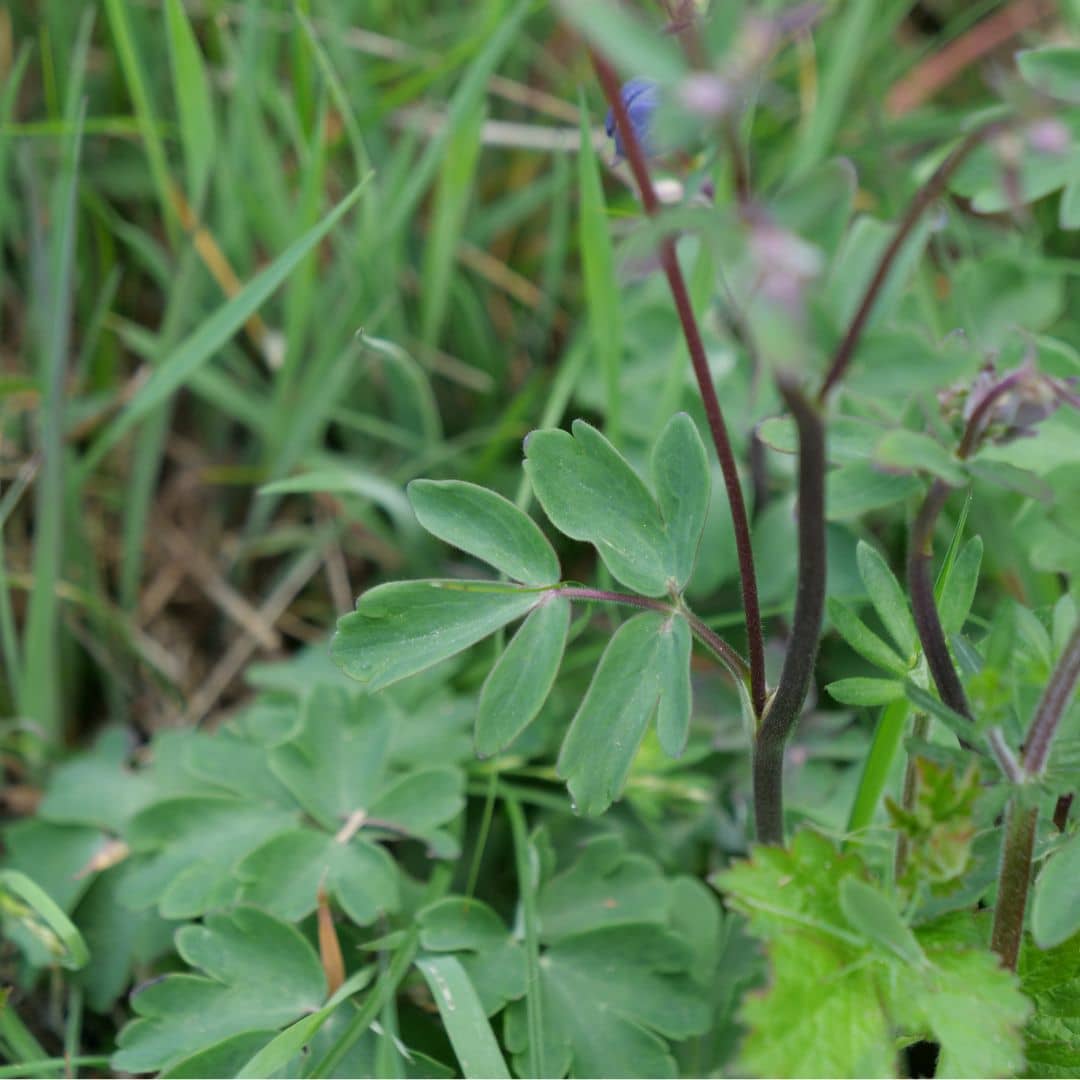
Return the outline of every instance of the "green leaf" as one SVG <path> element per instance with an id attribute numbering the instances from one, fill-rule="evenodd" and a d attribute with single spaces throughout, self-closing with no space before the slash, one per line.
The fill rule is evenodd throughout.
<path id="1" fill-rule="evenodd" d="M 856 854 L 839 852 L 827 838 L 804 829 L 795 835 L 789 849 L 757 847 L 750 862 L 738 863 L 715 877 L 715 884 L 727 894 L 729 904 L 749 917 L 751 930 L 766 941 L 771 970 L 768 990 L 745 1000 L 742 1017 L 751 1029 L 743 1046 L 741 1069 L 754 1074 L 782 1076 L 895 1076 L 894 1045 L 930 1037 L 941 1044 L 940 1073 L 950 1076 L 1011 1075 L 1023 1061 L 1020 1031 L 1031 1010 L 1011 973 L 1004 971 L 964 915 L 918 929 L 913 937 L 888 899 L 865 884 L 866 869 Z"/>
<path id="2" fill-rule="evenodd" d="M 692 714 L 692 689 L 690 677 L 692 638 L 688 623 L 682 618 L 674 618 L 661 634 L 657 664 L 662 688 L 656 718 L 658 740 L 665 753 L 672 758 L 681 757 L 687 745 Z"/>
<path id="3" fill-rule="evenodd" d="M 205 191 L 214 155 L 216 139 L 213 107 L 209 81 L 196 38 L 181 0 L 168 0 L 165 7 L 166 25 L 174 94 L 179 114 L 181 142 L 183 146 L 188 198 L 194 207 L 198 207 Z"/>
<path id="4" fill-rule="evenodd" d="M 1028 939 L 1023 942 L 1018 967 L 1022 987 L 1035 1007 L 1025 1031 L 1027 1067 L 1023 1075 L 1033 1078 L 1068 1078 L 1080 1075 L 1080 933 L 1053 949 L 1041 950 Z"/>
<path id="5" fill-rule="evenodd" d="M 840 883 L 840 907 L 849 924 L 869 941 L 892 953 L 900 960 L 907 964 L 918 966 L 925 962 L 925 957 L 914 935 L 904 922 L 894 902 L 879 889 L 853 876 L 847 876 Z"/>
<path id="6" fill-rule="evenodd" d="M 1031 930 L 1036 943 L 1042 949 L 1055 948 L 1080 931 L 1080 833 L 1078 833 L 1047 859 L 1036 879 L 1032 897 Z"/>
<path id="7" fill-rule="evenodd" d="M 679 1040 L 704 1032 L 710 1019 L 707 1003 L 685 972 L 694 957 L 684 940 L 653 925 L 637 925 L 606 927 L 561 939 L 545 949 L 540 966 L 545 1075 L 669 1077 L 678 1075 L 669 1046 L 661 1036 Z M 522 1056 L 528 1045 L 524 1007 L 510 1006 L 505 1036 L 507 1046 L 516 1056 L 516 1069 L 523 1076 L 527 1059 Z"/>
<path id="8" fill-rule="evenodd" d="M 320 221 L 292 244 L 214 313 L 206 319 L 160 363 L 118 415 L 98 437 L 82 460 L 81 466 L 84 476 L 99 463 L 107 452 L 128 431 L 193 377 L 196 372 L 213 357 L 277 289 L 320 241 L 326 236 L 357 201 L 367 181 L 358 185 Z"/>
<path id="9" fill-rule="evenodd" d="M 481 901 L 465 897 L 448 897 L 421 910 L 417 915 L 421 946 L 429 952 L 454 953 L 466 971 L 481 1000 L 486 1015 L 491 1016 L 502 1010 L 509 1001 L 523 998 L 527 987 L 525 954 L 521 943 L 513 937 L 493 910 Z"/>
<path id="10" fill-rule="evenodd" d="M 893 680 L 864 677 L 854 677 L 834 681 L 826 686 L 827 692 L 837 701 L 843 704 L 858 706 L 882 706 L 901 699 L 905 696 L 903 683 Z"/>
<path id="11" fill-rule="evenodd" d="M 1020 51 L 1016 55 L 1017 67 L 1024 80 L 1041 92 L 1065 102 L 1080 104 L 1080 50 L 1074 46 L 1060 45 Z"/>
<path id="12" fill-rule="evenodd" d="M 510 1074 L 476 992 L 464 968 L 453 956 L 424 955 L 417 958 L 416 963 L 427 983 L 438 1008 L 445 1029 L 462 1070 L 462 1075 L 467 1078 L 509 1078 Z"/>
<path id="13" fill-rule="evenodd" d="M 235 875 L 242 884 L 240 898 L 286 920 L 296 923 L 316 910 L 319 891 L 323 889 L 336 900 L 354 923 L 364 926 L 399 907 L 398 872 L 394 861 L 383 848 L 360 837 L 343 842 L 326 833 L 302 827 L 279 834 L 251 853 L 236 867 Z"/>
<path id="14" fill-rule="evenodd" d="M 142 1073 L 162 1069 L 226 1038 L 246 1032 L 272 1030 L 290 1023 L 306 1012 L 317 1011 L 325 998 L 325 978 L 317 954 L 296 929 L 257 909 L 242 906 L 229 913 L 208 915 L 203 925 L 184 926 L 176 934 L 176 948 L 186 963 L 205 974 L 171 974 L 137 992 L 131 1001 L 137 1018 L 122 1029 L 111 1067 L 119 1071 Z"/>
<path id="15" fill-rule="evenodd" d="M 696 425 L 687 413 L 677 413 L 665 426 L 653 449 L 651 461 L 652 475 L 662 515 L 666 524 L 673 555 L 676 582 L 680 591 L 685 587 L 693 572 L 710 501 L 711 487 L 707 453 Z"/>
<path id="16" fill-rule="evenodd" d="M 484 684 L 477 711 L 475 737 L 476 752 L 481 757 L 488 757 L 501 751 L 511 744 L 537 715 L 551 691 L 564 651 L 570 623 L 571 602 L 551 592 L 530 613 L 492 669 Z"/>
<path id="17" fill-rule="evenodd" d="M 132 850 L 143 855 L 128 879 L 125 903 L 136 909 L 156 904 L 164 918 L 191 918 L 234 902 L 239 887 L 232 870 L 245 856 L 271 838 L 297 825 L 299 813 L 257 805 L 233 797 L 204 795 L 166 798 L 147 807 L 132 819 L 127 838 Z"/>
<path id="18" fill-rule="evenodd" d="M 977 586 L 983 552 L 983 541 L 978 535 L 966 542 L 961 549 L 952 568 L 939 602 L 939 617 L 947 639 L 961 632 L 969 614 Z"/>
<path id="19" fill-rule="evenodd" d="M 549 942 L 610 926 L 643 923 L 665 924 L 673 913 L 671 891 L 658 864 L 647 856 L 627 851 L 626 841 L 620 834 L 602 834 L 585 841 L 575 862 L 546 882 L 538 901 L 542 941 Z"/>
<path id="20" fill-rule="evenodd" d="M 921 490 L 922 482 L 915 476 L 884 472 L 869 462 L 854 462 L 828 472 L 826 488 L 826 514 L 829 520 L 841 520 L 852 518 L 902 502 Z"/>
<path id="21" fill-rule="evenodd" d="M 558 773 L 566 781 L 575 804 L 582 813 L 593 815 L 601 813 L 619 796 L 649 720 L 662 698 L 674 697 L 672 717 L 667 721 L 673 738 L 678 729 L 678 709 L 689 700 L 683 676 L 676 668 L 681 643 L 671 640 L 678 632 L 674 624 L 684 621 L 678 616 L 646 611 L 622 624 L 607 644 L 589 688 L 573 720 L 559 756 Z"/>
<path id="22" fill-rule="evenodd" d="M 0 873 L 0 905 L 6 918 L 22 921 L 48 949 L 54 961 L 66 969 L 77 970 L 87 965 L 89 955 L 84 939 L 70 919 L 44 891 L 29 877 L 17 870 L 3 869 Z"/>
<path id="23" fill-rule="evenodd" d="M 875 461 L 883 467 L 908 472 L 924 471 L 940 478 L 952 486 L 959 487 L 967 483 L 967 475 L 963 467 L 949 451 L 929 435 L 905 429 L 896 429 L 889 432 L 878 442 L 875 452 Z"/>
<path id="24" fill-rule="evenodd" d="M 870 630 L 848 605 L 834 597 L 828 597 L 827 608 L 829 618 L 836 629 L 850 646 L 871 663 L 897 674 L 906 674 L 908 665 L 877 635 Z"/>
<path id="25" fill-rule="evenodd" d="M 928 713 L 940 720 L 961 739 L 969 739 L 972 733 L 972 723 L 961 714 L 954 711 L 933 694 L 910 680 L 904 682 L 904 690 L 908 699 L 919 711 Z"/>
<path id="26" fill-rule="evenodd" d="M 1029 469 L 1020 468 L 1009 463 L 990 458 L 978 457 L 968 463 L 967 468 L 971 476 L 975 479 L 1047 504 L 1052 503 L 1054 496 L 1053 489 L 1041 476 Z"/>
<path id="27" fill-rule="evenodd" d="M 910 665 L 920 648 L 917 633 L 905 594 L 896 578 L 879 552 L 870 544 L 860 541 L 857 548 L 857 559 L 860 576 L 866 588 L 872 604 L 885 627 Z"/>
<path id="28" fill-rule="evenodd" d="M 665 525 L 656 501 L 630 465 L 595 428 L 581 420 L 575 420 L 570 433 L 554 429 L 533 431 L 526 440 L 525 470 L 547 516 L 560 531 L 573 538 L 593 543 L 612 575 L 628 588 L 647 596 L 665 596 L 676 569 Z"/>
<path id="29" fill-rule="evenodd" d="M 533 520 L 501 495 L 482 487 L 460 481 L 414 480 L 408 487 L 409 499 L 420 523 L 429 532 L 448 543 L 486 562 L 513 580 L 536 586 L 552 585 L 560 579 L 560 567 L 553 548 Z"/>
<path id="30" fill-rule="evenodd" d="M 538 593 L 480 582 L 428 581 L 392 582 L 367 591 L 358 600 L 356 610 L 340 619 L 331 647 L 332 656 L 345 673 L 365 684 L 370 691 L 379 690 L 459 653 L 530 610 L 540 599 Z"/>

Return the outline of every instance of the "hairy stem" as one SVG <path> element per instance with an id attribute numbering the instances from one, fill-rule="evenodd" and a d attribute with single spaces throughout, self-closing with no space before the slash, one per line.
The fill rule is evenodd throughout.
<path id="1" fill-rule="evenodd" d="M 916 193 L 901 219 L 891 240 L 882 255 L 844 336 L 834 354 L 818 395 L 819 402 L 823 402 L 848 370 L 874 307 L 899 255 L 922 215 L 931 203 L 942 194 L 950 178 L 972 151 L 988 138 L 1004 130 L 1010 122 L 998 120 L 972 131 L 946 158 Z"/>
<path id="2" fill-rule="evenodd" d="M 754 744 L 753 777 L 756 829 L 759 843 L 784 843 L 782 779 L 784 747 L 801 713 L 811 682 L 819 644 L 825 597 L 826 569 L 826 545 L 824 504 L 826 467 L 825 430 L 819 410 L 806 398 L 796 383 L 785 375 L 777 376 L 778 387 L 795 420 L 799 441 L 798 500 L 798 580 L 791 636 L 778 685 L 762 721 Z"/>
<path id="3" fill-rule="evenodd" d="M 1025 743 L 1023 760 L 1025 772 L 1030 776 L 1041 776 L 1045 770 L 1052 741 L 1080 681 L 1080 621 L 1071 635 L 1046 687 L 1035 713 Z"/>
<path id="4" fill-rule="evenodd" d="M 751 697 L 755 712 L 759 717 L 764 710 L 767 693 L 765 678 L 763 633 L 748 519 L 736 462 L 710 371 L 703 342 L 673 240 L 668 236 L 660 242 L 660 261 L 667 278 L 685 338 L 721 469 L 729 502 L 738 557 L 749 660 Z M 661 206 L 653 185 L 645 155 L 624 104 L 617 75 L 605 58 L 593 51 L 593 63 L 609 104 L 646 213 L 653 217 L 660 212 Z"/>
<path id="5" fill-rule="evenodd" d="M 942 479 L 934 479 L 913 524 L 910 537 L 908 564 L 908 584 L 914 620 L 927 663 L 942 701 L 956 712 L 971 720 L 971 711 L 947 645 L 935 602 L 931 571 L 933 533 L 939 515 L 952 490 Z"/>
<path id="6" fill-rule="evenodd" d="M 1037 821 L 1037 809 L 1024 806 L 1019 797 L 1013 797 L 1007 811 L 1003 851 L 990 947 L 1000 956 L 1003 966 L 1015 971 L 1019 952 L 1030 883 L 1032 855 Z"/>
<path id="7" fill-rule="evenodd" d="M 906 764 L 901 803 L 902 809 L 909 813 L 914 812 L 918 794 L 918 772 L 914 755 L 909 755 Z M 909 853 L 909 840 L 906 832 L 898 831 L 894 863 L 894 881 L 899 882 L 905 874 Z M 915 716 L 912 732 L 914 739 L 925 740 L 929 734 L 930 722 L 928 715 L 919 713 Z"/>

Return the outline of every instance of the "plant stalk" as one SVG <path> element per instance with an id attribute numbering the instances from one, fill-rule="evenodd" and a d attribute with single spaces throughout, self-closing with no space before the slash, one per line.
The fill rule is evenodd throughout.
<path id="1" fill-rule="evenodd" d="M 1014 796 L 1008 808 L 991 943 L 1006 967 L 1015 971 L 1023 932 L 1024 918 L 1032 870 L 1032 855 L 1038 815 L 1037 807 L 1027 806 L 1022 792 Z M 1073 631 L 1042 695 L 1025 740 L 1023 771 L 1025 780 L 1038 779 L 1045 771 L 1053 739 L 1080 683 L 1080 622 Z"/>
<path id="2" fill-rule="evenodd" d="M 969 705 L 947 645 L 935 602 L 931 568 L 933 554 L 932 545 L 934 529 L 939 515 L 952 490 L 943 480 L 935 478 L 912 526 L 909 544 L 908 583 L 914 621 L 927 663 L 941 698 L 947 706 L 968 719 L 972 719 Z"/>
<path id="3" fill-rule="evenodd" d="M 778 374 L 777 385 L 795 420 L 799 441 L 798 499 L 798 580 L 791 635 L 777 689 L 765 713 L 755 740 L 753 755 L 753 786 L 757 838 L 760 843 L 780 844 L 784 843 L 782 781 L 784 748 L 802 710 L 811 682 L 819 644 L 824 607 L 826 574 L 825 487 L 826 465 L 825 431 L 821 413 L 789 376 Z"/>
<path id="4" fill-rule="evenodd" d="M 949 180 L 966 158 L 986 139 L 1006 129 L 1010 125 L 1008 120 L 996 120 L 974 130 L 951 152 L 916 193 L 906 210 L 879 262 L 842 340 L 837 348 L 818 394 L 818 401 L 822 404 L 848 370 L 874 307 L 899 255 L 922 215 L 932 202 L 942 194 Z"/>
<path id="5" fill-rule="evenodd" d="M 735 458 L 709 367 L 702 338 L 672 237 L 660 241 L 659 257 L 670 288 L 685 338 L 723 476 L 731 513 L 739 564 L 743 607 L 745 616 L 750 674 L 751 699 L 756 715 L 760 717 L 764 711 L 767 694 L 765 675 L 763 634 L 748 517 Z M 653 218 L 660 213 L 661 205 L 653 185 L 646 158 L 623 101 L 618 76 L 608 61 L 594 50 L 591 58 L 609 104 L 646 213 Z"/>

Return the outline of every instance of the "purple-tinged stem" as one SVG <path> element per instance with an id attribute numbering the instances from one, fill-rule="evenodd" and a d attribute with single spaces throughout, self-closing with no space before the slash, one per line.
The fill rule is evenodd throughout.
<path id="1" fill-rule="evenodd" d="M 874 307 L 900 253 L 922 215 L 932 202 L 942 194 L 949 180 L 966 158 L 987 139 L 1007 128 L 1010 121 L 997 120 L 972 131 L 946 158 L 915 194 L 881 258 L 842 340 L 834 354 L 818 395 L 819 402 L 823 402 L 848 370 Z"/>
<path id="2" fill-rule="evenodd" d="M 760 716 L 764 710 L 767 693 L 765 674 L 763 635 L 749 524 L 735 457 L 711 375 L 703 342 L 673 240 L 668 236 L 660 241 L 660 261 L 667 278 L 685 338 L 723 476 L 731 513 L 738 557 L 749 660 L 751 701 L 756 715 Z M 610 107 L 646 213 L 655 217 L 662 209 L 652 181 L 645 155 L 622 98 L 618 76 L 606 59 L 593 50 L 593 63 Z"/>

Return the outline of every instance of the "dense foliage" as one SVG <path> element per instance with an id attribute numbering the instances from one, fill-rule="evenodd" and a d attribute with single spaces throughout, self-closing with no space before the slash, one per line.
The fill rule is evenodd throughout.
<path id="1" fill-rule="evenodd" d="M 1080 1071 L 1080 836 L 1071 804 L 1080 780 L 1080 261 L 1080 9 L 1074 4 L 511 2 L 40 0 L 0 11 L 1 627 L 6 818 L 0 832 L 0 1076 L 1070 1076 Z"/>

